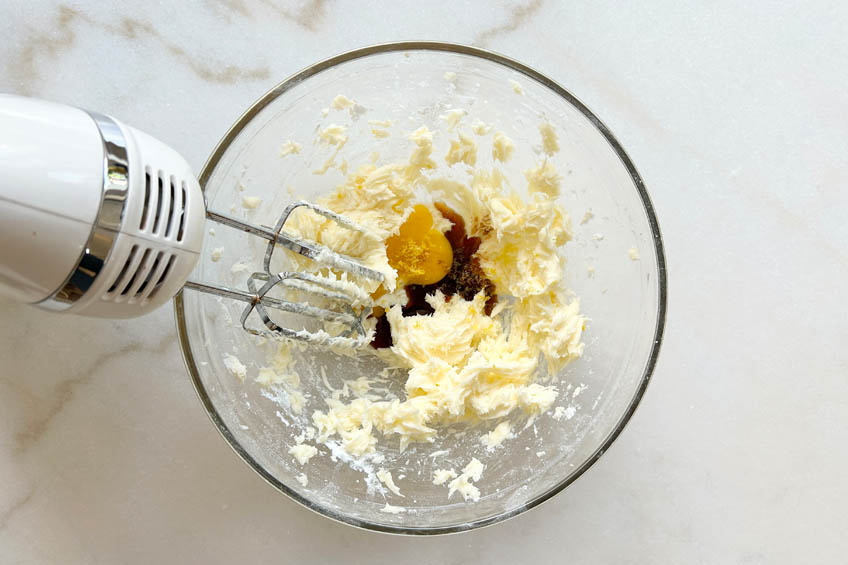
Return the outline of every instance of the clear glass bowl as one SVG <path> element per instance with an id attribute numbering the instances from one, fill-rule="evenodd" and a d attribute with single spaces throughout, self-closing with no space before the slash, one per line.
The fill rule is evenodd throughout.
<path id="1" fill-rule="evenodd" d="M 572 215 L 575 237 L 566 247 L 566 284 L 580 297 L 582 310 L 588 317 L 584 356 L 558 374 L 560 419 L 547 413 L 491 454 L 479 443 L 479 436 L 494 427 L 494 421 L 469 434 L 448 434 L 433 445 L 417 445 L 399 454 L 396 439 L 380 440 L 380 446 L 405 498 L 366 493 L 365 475 L 324 450 L 307 464 L 308 486 L 295 479 L 303 470 L 287 452 L 314 409 L 325 409 L 323 372 L 332 387 L 343 378 L 377 374 L 381 366 L 374 361 L 305 352 L 297 354 L 297 370 L 308 402 L 300 419 L 287 410 L 285 394 L 271 399 L 250 378 L 242 384 L 223 366 L 222 355 L 235 352 L 252 374 L 267 362 L 268 347 L 237 327 L 242 304 L 187 291 L 174 299 L 179 336 L 186 364 L 201 399 L 215 425 L 240 457 L 274 487 L 307 507 L 342 522 L 379 531 L 414 534 L 456 532 L 495 523 L 540 504 L 569 485 L 603 454 L 631 417 L 647 385 L 658 354 L 664 322 L 666 285 L 663 251 L 658 225 L 646 189 L 629 158 L 604 124 L 575 97 L 543 75 L 510 59 L 474 48 L 448 44 L 419 42 L 380 45 L 343 54 L 308 68 L 282 82 L 250 107 L 220 142 L 200 176 L 210 209 L 234 210 L 255 222 L 273 225 L 282 208 L 294 198 L 313 199 L 328 192 L 344 178 L 336 169 L 319 176 L 312 173 L 329 157 L 325 148 L 312 144 L 318 125 L 339 122 L 350 126 L 350 139 L 340 156 L 356 167 L 377 150 L 381 162 L 406 161 L 411 148 L 404 135 L 423 124 L 437 130 L 434 157 L 444 155 L 448 136 L 445 122 L 437 117 L 450 107 L 469 110 L 464 127 L 476 119 L 493 124 L 514 140 L 517 152 L 503 169 L 515 188 L 524 185 L 522 172 L 538 160 L 539 123 L 547 119 L 558 132 L 561 150 L 554 160 L 564 177 L 561 203 Z M 207 237 L 194 279 L 242 285 L 245 274 L 230 272 L 237 258 L 259 271 L 264 245 L 260 239 L 217 226 L 215 235 Z M 474 456 L 485 464 L 478 503 L 465 503 L 458 494 L 449 499 L 445 487 L 431 484 L 435 468 L 461 468 Z M 368 111 L 357 120 L 336 109 L 323 118 L 322 111 L 338 93 L 358 101 Z M 392 120 L 392 137 L 378 140 L 370 134 L 368 120 Z M 280 158 L 279 146 L 289 138 L 304 145 L 301 153 Z M 238 205 L 243 195 L 262 197 L 262 207 L 247 212 Z M 387 501 L 407 510 L 396 515 L 381 511 Z M 225 248 L 221 261 L 210 261 L 213 248 Z M 479 166 L 485 167 L 486 151 L 482 150 Z M 449 455 L 430 456 L 445 449 Z M 583 223 L 588 210 L 594 216 Z"/>

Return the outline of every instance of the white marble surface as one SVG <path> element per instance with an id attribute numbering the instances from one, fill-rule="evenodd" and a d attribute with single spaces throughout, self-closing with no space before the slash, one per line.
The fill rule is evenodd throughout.
<path id="1" fill-rule="evenodd" d="M 170 308 L 135 321 L 107 322 L 54 316 L 26 307 L 0 302 L 0 563 L 369 562 L 468 563 L 477 562 L 740 563 L 844 562 L 848 549 L 848 352 L 848 309 L 841 295 L 848 281 L 848 134 L 848 11 L 844 3 L 726 2 L 575 3 L 534 0 L 515 2 L 291 2 L 284 0 L 197 0 L 175 3 L 6 0 L 0 6 L 0 91 L 41 96 L 114 114 L 178 147 L 198 170 L 220 135 L 249 103 L 288 74 L 318 59 L 364 44 L 399 39 L 440 39 L 485 46 L 535 66 L 577 94 L 609 124 L 641 170 L 654 200 L 666 240 L 671 284 L 666 343 L 648 395 L 623 436 L 591 471 L 553 501 L 512 521 L 464 535 L 422 540 L 381 536 L 331 522 L 278 495 L 235 456 L 206 418 L 182 366 Z"/>

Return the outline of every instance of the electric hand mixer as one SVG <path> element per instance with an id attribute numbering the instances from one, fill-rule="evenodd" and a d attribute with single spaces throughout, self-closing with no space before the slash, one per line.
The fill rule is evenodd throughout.
<path id="1" fill-rule="evenodd" d="M 202 191 L 187 162 L 174 150 L 154 138 L 111 117 L 45 101 L 0 94 L 0 294 L 53 311 L 109 318 L 127 318 L 142 315 L 165 303 L 184 288 L 246 302 L 240 321 L 245 331 L 329 345 L 364 345 L 368 338 L 361 317 L 353 308 L 353 303 L 367 303 L 369 295 L 348 281 L 304 272 L 271 273 L 271 256 L 279 245 L 334 270 L 382 282 L 383 274 L 311 240 L 301 239 L 285 231 L 285 223 L 296 208 L 304 207 L 353 231 L 374 235 L 367 229 L 327 209 L 303 201 L 288 205 L 274 227 L 259 226 L 207 209 Z M 251 274 L 245 290 L 187 280 L 199 257 L 207 219 L 268 240 L 262 271 Z M 296 330 L 274 322 L 268 310 L 277 310 L 342 324 L 343 332 L 332 336 L 323 331 Z M 316 298 L 317 304 L 286 300 L 268 294 L 274 289 L 291 288 Z M 253 324 L 254 312 L 263 324 Z"/>

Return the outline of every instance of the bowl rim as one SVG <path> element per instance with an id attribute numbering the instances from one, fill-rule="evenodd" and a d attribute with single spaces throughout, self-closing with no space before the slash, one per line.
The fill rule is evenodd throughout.
<path id="1" fill-rule="evenodd" d="M 241 115 L 221 139 L 204 165 L 198 179 L 203 191 L 213 171 L 232 142 L 255 116 L 275 99 L 304 80 L 332 67 L 371 55 L 402 51 L 430 51 L 466 55 L 497 63 L 530 78 L 551 90 L 576 108 L 596 127 L 613 149 L 627 170 L 640 198 L 652 233 L 656 257 L 658 292 L 657 319 L 652 347 L 640 381 L 630 402 L 613 429 L 590 456 L 557 484 L 520 506 L 496 515 L 465 523 L 447 526 L 407 526 L 376 523 L 343 514 L 332 507 L 316 503 L 288 487 L 271 474 L 248 453 L 236 439 L 216 409 L 204 387 L 191 350 L 186 321 L 182 290 L 174 298 L 174 309 L 180 346 L 184 362 L 198 396 L 212 422 L 234 452 L 270 485 L 310 510 L 339 522 L 365 529 L 385 533 L 415 535 L 435 535 L 461 532 L 495 524 L 516 516 L 547 501 L 573 483 L 601 457 L 618 437 L 633 415 L 645 393 L 658 359 L 664 331 L 667 303 L 667 275 L 663 241 L 654 208 L 642 179 L 626 152 L 607 126 L 583 103 L 567 90 L 543 74 L 511 58 L 483 49 L 455 43 L 432 41 L 399 41 L 372 45 L 348 51 L 313 64 L 288 77 L 266 92 Z"/>

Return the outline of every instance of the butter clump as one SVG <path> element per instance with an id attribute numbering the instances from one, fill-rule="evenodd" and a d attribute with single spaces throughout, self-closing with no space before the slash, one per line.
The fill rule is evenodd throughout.
<path id="1" fill-rule="evenodd" d="M 562 281 L 564 262 L 559 250 L 571 237 L 570 219 L 557 203 L 562 178 L 548 159 L 525 172 L 528 199 L 511 190 L 499 170 L 469 170 L 470 181 L 460 182 L 434 176 L 437 166 L 432 158 L 434 133 L 424 125 L 407 135 L 412 146 L 407 163 L 378 164 L 378 157 L 348 173 L 345 181 L 317 203 L 345 216 L 377 234 L 370 238 L 346 229 L 306 209 L 296 209 L 285 228 L 295 235 L 311 239 L 383 273 L 384 282 L 358 281 L 382 309 L 391 329 L 393 345 L 378 352 L 388 366 L 408 370 L 402 395 L 380 398 L 365 382 L 354 399 L 335 394 L 325 399 L 326 407 L 311 414 L 317 443 L 337 437 L 344 450 L 354 457 L 375 453 L 379 435 L 397 437 L 401 451 L 412 442 L 434 442 L 445 425 L 500 420 L 518 410 L 531 417 L 550 409 L 559 393 L 555 385 L 536 382 L 541 373 L 553 374 L 582 354 L 584 321 L 578 301 L 567 292 Z M 452 225 L 426 200 L 443 201 L 463 218 L 469 235 L 481 239 L 475 257 L 503 299 L 488 316 L 484 291 L 469 300 L 457 295 L 447 297 L 439 291 L 425 297 L 433 314 L 404 316 L 404 284 L 437 282 L 451 266 L 450 246 L 443 234 Z M 480 497 L 475 483 L 482 473 L 482 464 L 475 459 L 459 474 L 452 470 L 437 470 L 434 480 L 471 501 Z M 471 138 L 459 132 L 444 161 L 475 166 L 477 147 Z M 343 126 L 330 126 L 319 133 L 322 144 L 343 146 L 347 138 Z M 482 440 L 492 449 L 512 435 L 509 422 L 501 422 Z M 301 257 L 291 258 L 302 269 L 316 268 Z M 508 158 L 511 144 L 504 134 L 502 156 Z M 277 377 L 260 373 L 270 383 Z"/>
<path id="2" fill-rule="evenodd" d="M 480 490 L 472 482 L 476 482 L 480 480 L 484 466 L 478 459 L 473 458 L 463 470 L 463 472 L 448 484 L 449 491 L 448 498 L 458 491 L 465 501 L 471 500 L 475 502 L 479 500 L 480 496 Z"/>
<path id="3" fill-rule="evenodd" d="M 230 354 L 228 354 L 223 357 L 223 361 L 226 368 L 234 375 L 238 378 L 243 381 L 246 376 L 246 366 L 242 364 L 238 358 Z"/>
<path id="4" fill-rule="evenodd" d="M 477 148 L 473 139 L 466 135 L 459 133 L 457 139 L 450 142 L 450 148 L 445 158 L 446 162 L 451 165 L 462 162 L 470 166 L 475 166 L 477 157 Z"/>
<path id="5" fill-rule="evenodd" d="M 485 435 L 483 437 L 481 441 L 487 448 L 490 451 L 501 444 L 504 440 L 512 436 L 510 422 L 502 422 L 491 431 Z"/>
<path id="6" fill-rule="evenodd" d="M 467 112 L 462 109 L 453 109 L 448 111 L 444 114 L 439 116 L 440 119 L 446 122 L 449 131 L 453 131 L 456 127 L 463 116 L 465 116 Z"/>
<path id="7" fill-rule="evenodd" d="M 482 136 L 487 134 L 491 131 L 492 127 L 491 125 L 487 124 L 481 120 L 477 119 L 472 124 L 471 128 L 473 132 L 477 135 Z"/>
<path id="8" fill-rule="evenodd" d="M 525 176 L 528 182 L 528 190 L 532 193 L 542 193 L 552 197 L 558 196 L 560 187 L 561 178 L 552 163 L 546 160 L 534 168 L 530 169 L 525 172 Z"/>
<path id="9" fill-rule="evenodd" d="M 282 144 L 280 148 L 279 153 L 281 157 L 286 156 L 292 154 L 299 154 L 302 148 L 301 144 L 290 140 L 288 140 Z"/>
<path id="10" fill-rule="evenodd" d="M 457 478 L 457 473 L 452 469 L 436 469 L 433 474 L 433 484 L 438 486 L 443 484 L 452 479 Z"/>
<path id="11" fill-rule="evenodd" d="M 288 450 L 289 454 L 293 455 L 300 465 L 305 465 L 311 458 L 317 454 L 317 448 L 308 444 L 303 443 L 293 446 Z"/>
<path id="12" fill-rule="evenodd" d="M 335 97 L 331 103 L 331 108 L 338 110 L 343 110 L 354 106 L 355 102 L 344 95 L 340 94 Z"/>
<path id="13" fill-rule="evenodd" d="M 376 475 L 379 480 L 393 493 L 398 496 L 402 497 L 404 496 L 394 482 L 391 472 L 390 472 L 382 468 L 377 471 Z"/>
<path id="14" fill-rule="evenodd" d="M 258 207 L 261 203 L 261 198 L 253 196 L 242 196 L 242 207 L 246 209 L 254 209 Z"/>
<path id="15" fill-rule="evenodd" d="M 555 154 L 560 150 L 556 133 L 551 123 L 545 122 L 538 127 L 542 138 L 542 149 L 544 153 L 550 156 Z"/>
<path id="16" fill-rule="evenodd" d="M 320 143 L 327 145 L 339 147 L 344 146 L 348 140 L 348 136 L 346 135 L 347 127 L 335 124 L 331 124 L 320 132 L 318 138 Z"/>
<path id="17" fill-rule="evenodd" d="M 497 132 L 493 137 L 493 142 L 492 155 L 495 160 L 503 162 L 509 160 L 514 152 L 515 147 L 513 142 L 502 132 Z"/>

